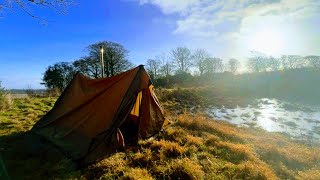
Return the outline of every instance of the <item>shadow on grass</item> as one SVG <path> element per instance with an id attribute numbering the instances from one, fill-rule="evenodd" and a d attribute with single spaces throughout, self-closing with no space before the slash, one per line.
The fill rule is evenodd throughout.
<path id="1" fill-rule="evenodd" d="M 10 179 L 67 179 L 78 176 L 80 175 L 80 171 L 76 171 L 76 166 L 71 160 L 66 158 L 63 154 L 44 139 L 40 137 L 29 132 L 16 132 L 9 135 L 0 136 L 0 152 L 9 175 Z"/>

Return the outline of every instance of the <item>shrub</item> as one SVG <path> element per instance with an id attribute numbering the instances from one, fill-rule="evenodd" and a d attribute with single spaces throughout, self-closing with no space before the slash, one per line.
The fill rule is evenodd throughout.
<path id="1" fill-rule="evenodd" d="M 4 108 L 4 96 L 5 98 L 4 92 L 4 88 L 1 87 L 1 80 L 0 83 L 0 110 Z"/>
<path id="2" fill-rule="evenodd" d="M 9 109 L 10 108 L 12 104 L 12 100 L 11 95 L 5 92 L 4 88 L 1 87 L 1 80 L 0 82 L 0 111 L 5 109 Z"/>
<path id="3" fill-rule="evenodd" d="M 46 96 L 49 97 L 56 97 L 60 96 L 62 92 L 61 91 L 59 88 L 50 88 L 52 89 L 47 89 L 46 92 Z"/>
<path id="4" fill-rule="evenodd" d="M 33 98 L 37 96 L 37 94 L 35 90 L 33 89 L 32 88 L 30 84 L 29 86 L 28 84 L 27 89 L 25 89 L 25 92 L 29 98 Z"/>

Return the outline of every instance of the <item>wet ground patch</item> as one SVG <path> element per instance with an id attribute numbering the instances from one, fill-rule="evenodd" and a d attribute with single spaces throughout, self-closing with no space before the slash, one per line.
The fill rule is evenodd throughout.
<path id="1" fill-rule="evenodd" d="M 216 107 L 212 107 L 207 110 L 207 113 L 216 119 L 225 120 L 231 123 L 236 124 L 240 126 L 259 127 L 271 132 L 282 132 L 290 135 L 295 138 L 301 138 L 302 133 L 306 135 L 314 140 L 318 140 L 320 138 L 319 133 L 314 133 L 317 132 L 317 125 L 320 124 L 320 108 L 318 107 L 311 106 L 299 104 L 291 104 L 287 102 L 283 102 L 279 100 L 263 98 L 264 99 L 258 99 L 249 104 L 245 107 L 238 107 L 231 109 L 226 107 L 220 108 Z"/>

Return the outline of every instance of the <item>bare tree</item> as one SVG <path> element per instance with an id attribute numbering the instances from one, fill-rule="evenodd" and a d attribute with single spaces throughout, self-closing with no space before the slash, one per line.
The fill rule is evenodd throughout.
<path id="1" fill-rule="evenodd" d="M 278 71 L 280 69 L 281 63 L 280 59 L 270 56 L 267 61 L 267 65 L 270 70 L 274 71 Z"/>
<path id="2" fill-rule="evenodd" d="M 237 72 L 240 67 L 240 65 L 241 65 L 239 60 L 235 59 L 234 60 L 233 58 L 229 60 L 228 63 L 230 71 L 234 74 Z"/>
<path id="3" fill-rule="evenodd" d="M 268 57 L 264 54 L 259 52 L 253 51 L 252 50 L 252 55 L 248 60 L 247 64 L 248 68 L 249 69 L 254 72 L 257 72 L 266 71 L 268 66 L 267 65 Z"/>
<path id="4" fill-rule="evenodd" d="M 204 72 L 206 67 L 205 62 L 208 57 L 209 59 L 209 56 L 207 52 L 203 49 L 198 49 L 193 53 L 192 58 L 194 60 L 195 64 L 197 67 L 200 73 L 200 76 L 202 76 Z"/>
<path id="5" fill-rule="evenodd" d="M 223 72 L 224 68 L 223 60 L 219 58 L 206 58 L 204 62 L 205 66 L 205 70 L 203 71 L 207 74 L 210 74 L 214 73 Z"/>
<path id="6" fill-rule="evenodd" d="M 171 56 L 173 60 L 176 64 L 178 67 L 178 72 L 187 72 L 192 65 L 191 58 L 191 52 L 188 48 L 184 47 L 177 47 L 177 48 L 172 50 L 171 52 Z"/>
<path id="7" fill-rule="evenodd" d="M 44 23 L 46 23 L 46 19 L 43 18 L 39 16 L 35 15 L 31 12 L 31 7 L 42 7 L 50 9 L 52 9 L 56 12 L 60 14 L 66 14 L 67 10 L 67 9 L 69 6 L 74 5 L 74 1 L 72 0 L 5 0 L 1 2 L 0 3 L 0 10 L 12 9 L 16 7 L 20 8 L 21 10 L 31 17 L 35 19 L 39 20 Z"/>
<path id="8" fill-rule="evenodd" d="M 28 87 L 25 89 L 25 92 L 29 98 L 33 98 L 37 96 L 37 94 L 35 90 L 34 90 L 30 84 L 26 86 Z"/>
<path id="9" fill-rule="evenodd" d="M 173 63 L 172 63 L 166 55 L 167 54 L 162 53 L 162 54 L 157 56 L 156 59 L 158 59 L 161 63 L 161 67 L 160 71 L 164 76 L 168 78 L 171 74 L 172 75 L 174 67 Z"/>
<path id="10" fill-rule="evenodd" d="M 311 67 L 312 68 L 320 70 L 320 56 L 310 55 L 312 56 L 306 56 L 305 58 L 308 62 Z"/>
<path id="11" fill-rule="evenodd" d="M 307 65 L 307 63 L 306 59 L 301 56 L 297 55 L 283 55 L 281 58 L 282 62 L 282 65 L 284 69 L 296 69 L 304 67 L 308 66 Z"/>
<path id="12" fill-rule="evenodd" d="M 213 71 L 214 73 L 223 72 L 224 68 L 223 60 L 219 58 L 212 58 L 213 66 Z"/>
<path id="13" fill-rule="evenodd" d="M 146 64 L 146 68 L 154 81 L 156 79 L 158 78 L 158 74 L 160 70 L 161 66 L 161 61 L 156 59 L 148 59 Z"/>
<path id="14" fill-rule="evenodd" d="M 212 74 L 213 73 L 214 65 L 213 66 L 214 62 L 213 64 L 213 58 L 206 58 L 204 62 L 205 67 L 204 72 L 204 74 Z"/>

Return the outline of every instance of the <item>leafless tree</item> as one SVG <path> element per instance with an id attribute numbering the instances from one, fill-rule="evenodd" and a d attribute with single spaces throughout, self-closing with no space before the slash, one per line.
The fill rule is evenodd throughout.
<path id="1" fill-rule="evenodd" d="M 306 59 L 301 56 L 297 55 L 283 55 L 281 58 L 282 62 L 282 65 L 284 69 L 296 69 L 304 67 L 308 66 L 307 65 L 307 63 Z"/>
<path id="2" fill-rule="evenodd" d="M 213 66 L 214 62 L 213 64 L 213 58 L 206 58 L 204 62 L 205 65 L 204 74 L 212 74 L 213 72 L 214 67 L 213 69 L 214 64 Z"/>
<path id="3" fill-rule="evenodd" d="M 276 58 L 272 56 L 270 56 L 267 60 L 266 58 L 267 62 L 267 65 L 269 69 L 273 71 L 277 71 L 279 70 L 281 66 L 281 62 L 280 59 Z"/>
<path id="4" fill-rule="evenodd" d="M 37 94 L 35 90 L 34 90 L 30 84 L 26 86 L 28 87 L 25 89 L 25 92 L 29 98 L 33 98 L 37 96 Z"/>
<path id="5" fill-rule="evenodd" d="M 49 9 L 53 9 L 56 13 L 62 14 L 66 14 L 67 12 L 67 8 L 70 6 L 75 4 L 73 0 L 4 0 L 0 2 L 0 11 L 4 11 L 8 9 L 13 9 L 16 7 L 20 8 L 21 10 L 31 17 L 35 19 L 39 20 L 43 23 L 46 23 L 46 19 L 43 18 L 32 13 L 32 7 L 44 7 Z"/>
<path id="6" fill-rule="evenodd" d="M 161 61 L 157 59 L 148 59 L 146 64 L 146 68 L 151 76 L 153 80 L 154 79 L 157 79 L 158 77 L 161 66 Z"/>
<path id="7" fill-rule="evenodd" d="M 162 53 L 162 54 L 157 56 L 156 59 L 160 60 L 161 64 L 161 68 L 160 71 L 162 75 L 168 78 L 171 74 L 172 75 L 174 67 L 173 63 L 169 59 L 166 55 L 167 54 Z"/>
<path id="8" fill-rule="evenodd" d="M 191 55 L 192 55 L 190 50 L 188 48 L 184 47 L 177 47 L 177 48 L 172 50 L 171 53 L 172 60 L 175 62 L 178 67 L 178 72 L 187 72 L 192 65 L 191 59 L 192 59 Z"/>
<path id="9" fill-rule="evenodd" d="M 197 67 L 200 73 L 200 76 L 202 76 L 205 70 L 206 66 L 205 62 L 208 57 L 209 59 L 209 56 L 207 52 L 203 49 L 198 49 L 193 53 L 192 58 L 194 60 L 195 64 Z"/>
<path id="10" fill-rule="evenodd" d="M 205 66 L 205 70 L 204 71 L 205 73 L 210 74 L 214 73 L 223 72 L 224 68 L 223 60 L 219 58 L 206 58 L 204 62 Z"/>
<path id="11" fill-rule="evenodd" d="M 308 62 L 312 69 L 313 68 L 319 70 L 320 70 L 320 56 L 310 55 L 312 56 L 306 56 L 305 58 Z"/>
<path id="12" fill-rule="evenodd" d="M 239 60 L 235 59 L 234 60 L 233 58 L 229 60 L 228 63 L 230 71 L 234 74 L 237 72 L 241 65 Z"/>
<path id="13" fill-rule="evenodd" d="M 219 58 L 212 58 L 213 64 L 213 72 L 217 73 L 219 72 L 223 72 L 224 68 L 223 60 Z"/>
<path id="14" fill-rule="evenodd" d="M 268 66 L 267 60 L 268 62 L 268 57 L 264 54 L 259 52 L 253 51 L 252 50 L 252 55 L 248 60 L 247 64 L 248 68 L 249 69 L 254 72 L 259 72 L 266 71 Z"/>

